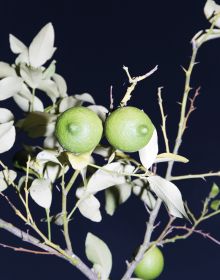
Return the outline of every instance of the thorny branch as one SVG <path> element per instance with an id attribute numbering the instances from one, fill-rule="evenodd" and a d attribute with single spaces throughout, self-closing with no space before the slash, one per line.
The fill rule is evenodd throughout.
<path id="1" fill-rule="evenodd" d="M 157 71 L 158 67 L 159 66 L 155 66 L 152 70 L 145 74 L 141 76 L 135 77 L 131 77 L 130 73 L 129 72 L 128 67 L 124 66 L 123 67 L 127 75 L 130 85 L 131 86 L 128 86 L 127 90 L 120 104 L 121 108 L 122 107 L 126 106 L 128 101 L 131 99 L 131 95 L 135 88 L 138 82 L 143 80 L 150 76 L 151 75 L 156 71 Z"/>

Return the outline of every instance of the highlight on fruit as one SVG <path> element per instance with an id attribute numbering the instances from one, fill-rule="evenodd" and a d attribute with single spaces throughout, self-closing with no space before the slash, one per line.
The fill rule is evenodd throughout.
<path id="1" fill-rule="evenodd" d="M 85 153 L 93 150 L 97 146 L 101 139 L 103 131 L 103 126 L 101 120 L 96 113 L 89 109 L 85 107 L 80 106 L 78 107 L 74 107 L 67 110 L 60 115 L 56 123 L 55 134 L 58 141 L 63 148 L 68 151 L 75 153 Z"/>
<path id="2" fill-rule="evenodd" d="M 106 121 L 105 126 L 105 135 L 109 143 L 115 148 L 125 152 L 135 152 L 147 145 L 151 138 L 154 130 L 154 126 L 147 114 L 143 111 L 135 107 L 128 106 L 126 107 L 122 107 L 117 109 L 110 114 Z"/>

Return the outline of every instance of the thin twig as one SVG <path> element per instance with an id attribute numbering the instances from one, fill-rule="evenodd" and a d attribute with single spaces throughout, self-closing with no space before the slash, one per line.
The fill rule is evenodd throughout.
<path id="1" fill-rule="evenodd" d="M 9 245 L 5 245 L 7 244 L 0 243 L 0 246 L 4 248 L 8 248 L 13 250 L 16 251 L 22 252 L 35 254 L 42 255 L 59 255 L 55 252 L 52 252 L 38 251 L 25 248 L 21 247 L 16 247 Z"/>
<path id="2" fill-rule="evenodd" d="M 167 135 L 166 127 L 166 123 L 167 115 L 165 115 L 163 106 L 163 102 L 161 94 L 161 91 L 162 87 L 159 87 L 158 90 L 158 102 L 161 114 L 162 122 L 161 128 L 162 130 L 164 140 L 166 149 L 167 154 L 168 153 L 170 152 L 169 145 L 169 141 Z"/>
<path id="3" fill-rule="evenodd" d="M 135 77 L 131 77 L 130 73 L 129 72 L 128 67 L 124 66 L 123 67 L 123 68 L 127 74 L 130 85 L 131 86 L 128 86 L 127 90 L 121 102 L 120 101 L 120 106 L 122 107 L 126 106 L 128 101 L 130 100 L 132 92 L 133 92 L 138 82 L 142 81 L 143 80 L 152 75 L 158 68 L 158 66 L 155 66 L 152 70 L 145 74 L 141 76 Z"/>
<path id="4" fill-rule="evenodd" d="M 199 96 L 200 92 L 200 87 L 198 87 L 195 92 L 194 96 L 191 98 L 189 98 L 190 104 L 188 112 L 187 112 L 184 120 L 183 129 L 183 134 L 184 132 L 187 127 L 187 123 L 192 112 L 196 110 L 196 108 L 194 104 L 195 104 L 195 99 L 196 101 L 197 96 Z"/>
<path id="5" fill-rule="evenodd" d="M 196 179 L 201 179 L 205 180 L 206 177 L 216 177 L 220 176 L 220 171 L 216 172 L 212 172 L 197 174 L 192 174 L 177 176 L 171 176 L 171 179 L 169 179 L 173 181 L 177 180 L 181 180 Z"/>

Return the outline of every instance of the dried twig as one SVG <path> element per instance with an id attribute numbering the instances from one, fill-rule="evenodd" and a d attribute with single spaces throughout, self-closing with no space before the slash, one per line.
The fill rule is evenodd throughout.
<path id="1" fill-rule="evenodd" d="M 162 122 L 161 128 L 162 130 L 164 140 L 166 149 L 167 154 L 168 153 L 170 152 L 169 145 L 169 141 L 167 135 L 166 127 L 166 123 L 167 115 L 165 115 L 163 105 L 163 101 L 161 95 L 161 91 L 162 87 L 159 87 L 158 90 L 158 102 L 161 114 Z"/>
<path id="2" fill-rule="evenodd" d="M 141 76 L 135 77 L 131 77 L 130 73 L 129 72 L 128 67 L 124 66 L 123 67 L 128 77 L 130 85 L 127 89 L 127 90 L 121 102 L 120 101 L 120 106 L 122 107 L 126 106 L 128 101 L 130 100 L 132 92 L 133 92 L 138 82 L 143 80 L 145 79 L 154 73 L 158 68 L 158 66 L 154 67 L 152 70 L 145 74 Z"/>

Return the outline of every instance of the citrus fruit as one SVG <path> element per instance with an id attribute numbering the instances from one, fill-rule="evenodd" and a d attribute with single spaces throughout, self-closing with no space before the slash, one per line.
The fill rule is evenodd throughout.
<path id="1" fill-rule="evenodd" d="M 137 266 L 134 271 L 136 276 L 144 280 L 151 280 L 155 279 L 160 275 L 163 270 L 164 266 L 164 259 L 163 255 L 161 251 L 158 247 L 152 247 L 145 253 L 143 258 L 139 264 Z"/>
<path id="2" fill-rule="evenodd" d="M 151 121 L 149 117 L 141 110 L 135 107 L 127 106 L 129 107 L 125 107 L 119 108 L 112 112 L 108 117 L 105 124 L 105 134 L 107 139 L 111 145 L 117 149 L 127 152 L 136 152 L 142 148 L 148 143 L 152 136 L 154 130 L 154 126 Z"/>
<path id="3" fill-rule="evenodd" d="M 92 150 L 96 147 L 100 140 L 102 136 L 103 130 L 102 122 L 100 118 L 91 110 L 85 107 L 80 106 L 78 107 L 74 107 L 67 110 L 60 115 L 56 123 L 55 134 L 60 145 L 66 150 L 75 153 L 84 153 L 88 152 Z"/>

